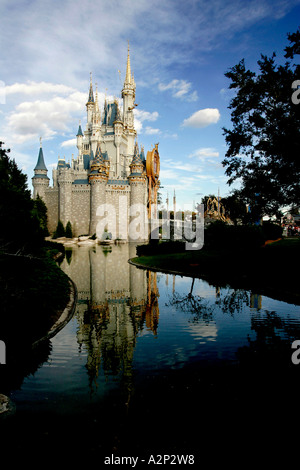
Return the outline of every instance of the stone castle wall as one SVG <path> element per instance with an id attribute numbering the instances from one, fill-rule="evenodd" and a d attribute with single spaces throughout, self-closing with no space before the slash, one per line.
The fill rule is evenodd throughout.
<path id="1" fill-rule="evenodd" d="M 100 184 L 98 188 L 102 194 L 96 198 L 90 184 L 63 184 L 54 188 L 48 188 L 45 192 L 44 199 L 48 209 L 48 228 L 51 235 L 55 231 L 59 218 L 63 223 L 65 227 L 69 220 L 72 226 L 73 236 L 77 237 L 81 235 L 94 235 L 90 233 L 91 227 L 91 210 L 96 211 L 100 204 L 106 204 L 108 212 L 102 214 L 105 218 L 105 225 L 103 222 L 103 230 L 106 224 L 108 232 L 112 232 L 113 238 L 118 238 L 124 240 L 128 240 L 128 232 L 130 221 L 133 219 L 129 217 L 130 205 L 135 204 L 143 204 L 146 210 L 147 189 L 147 185 L 140 182 L 136 183 L 132 181 L 131 185 L 125 184 Z M 97 216 L 94 215 L 94 224 L 93 229 L 95 234 L 95 228 L 101 219 L 101 215 Z M 145 239 L 141 236 L 140 241 Z"/>
<path id="2" fill-rule="evenodd" d="M 106 185 L 106 203 L 114 208 L 108 216 L 108 219 L 111 225 L 111 226 L 108 230 L 115 234 L 115 238 L 118 238 L 127 240 L 128 234 L 129 215 L 130 195 L 130 185 Z"/>
<path id="3" fill-rule="evenodd" d="M 47 207 L 48 225 L 48 229 L 50 234 L 53 234 L 57 226 L 58 220 L 58 213 L 59 195 L 58 188 L 48 188 L 45 192 L 44 198 L 43 198 L 45 203 Z"/>
<path id="4" fill-rule="evenodd" d="M 72 211 L 71 220 L 73 235 L 76 236 L 85 235 L 89 234 L 90 216 L 90 185 L 86 184 L 87 185 L 73 185 L 72 190 Z"/>

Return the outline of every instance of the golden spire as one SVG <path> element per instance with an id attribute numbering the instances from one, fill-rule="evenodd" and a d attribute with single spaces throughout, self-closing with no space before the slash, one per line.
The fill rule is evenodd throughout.
<path id="1" fill-rule="evenodd" d="M 128 48 L 127 65 L 126 72 L 125 83 L 130 84 L 131 82 L 131 71 L 130 58 L 129 49 L 130 51 L 129 44 L 129 39 L 128 42 Z"/>

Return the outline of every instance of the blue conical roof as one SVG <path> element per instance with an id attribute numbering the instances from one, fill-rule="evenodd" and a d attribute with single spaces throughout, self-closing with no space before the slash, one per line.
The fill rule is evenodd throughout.
<path id="1" fill-rule="evenodd" d="M 40 147 L 37 163 L 34 169 L 35 170 L 47 170 L 44 160 L 42 147 Z"/>
<path id="2" fill-rule="evenodd" d="M 93 92 L 92 79 L 90 82 L 89 95 L 87 104 L 88 103 L 94 103 L 94 96 Z"/>
<path id="3" fill-rule="evenodd" d="M 82 129 L 80 123 L 79 126 L 78 131 L 76 136 L 83 136 L 83 134 Z"/>

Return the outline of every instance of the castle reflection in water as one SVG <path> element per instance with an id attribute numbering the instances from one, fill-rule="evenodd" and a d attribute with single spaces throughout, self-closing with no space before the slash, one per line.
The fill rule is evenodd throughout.
<path id="1" fill-rule="evenodd" d="M 127 261 L 136 255 L 136 246 L 132 244 L 124 244 L 117 246 L 110 247 L 99 245 L 88 247 L 81 246 L 66 250 L 66 255 L 61 267 L 76 284 L 78 292 L 78 301 L 75 314 L 78 325 L 77 336 L 80 351 L 87 351 L 87 367 L 91 387 L 102 368 L 104 375 L 115 375 L 120 374 L 123 378 L 131 376 L 133 355 L 139 332 L 145 331 L 156 336 L 159 319 L 158 292 L 156 274 L 150 271 L 137 268 Z"/>

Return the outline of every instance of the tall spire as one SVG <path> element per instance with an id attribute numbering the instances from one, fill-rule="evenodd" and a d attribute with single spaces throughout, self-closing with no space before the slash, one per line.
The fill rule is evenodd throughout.
<path id="1" fill-rule="evenodd" d="M 90 72 L 90 82 L 89 95 L 87 104 L 90 103 L 94 103 L 94 98 L 92 82 L 92 72 Z"/>
<path id="2" fill-rule="evenodd" d="M 131 84 L 131 69 L 130 60 L 130 56 L 129 49 L 130 51 L 129 44 L 129 39 L 128 42 L 128 49 L 127 62 L 126 75 L 124 84 Z"/>

